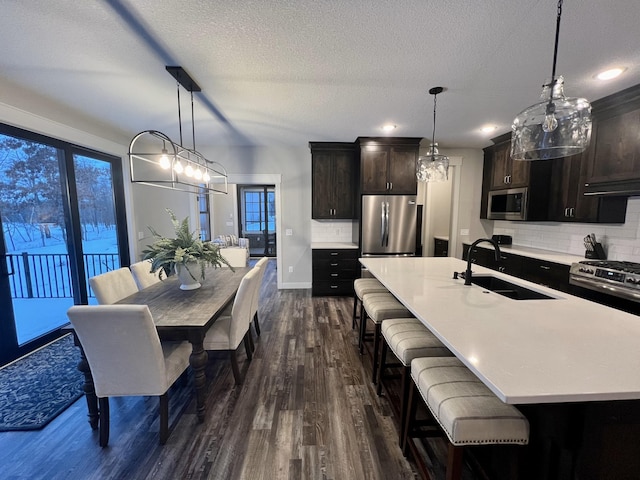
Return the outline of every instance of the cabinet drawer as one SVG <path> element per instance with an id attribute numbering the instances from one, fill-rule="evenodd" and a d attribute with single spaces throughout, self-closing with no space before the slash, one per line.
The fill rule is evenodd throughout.
<path id="1" fill-rule="evenodd" d="M 569 272 L 570 266 L 531 258 L 523 258 L 522 267 L 522 278 L 532 282 L 565 292 L 569 292 Z"/>
<path id="2" fill-rule="evenodd" d="M 312 296 L 350 296 L 354 295 L 353 280 L 323 281 L 315 281 L 314 279 L 312 286 Z"/>
<path id="3" fill-rule="evenodd" d="M 334 260 L 351 259 L 357 261 L 358 257 L 358 249 L 312 249 L 312 259 L 314 263 L 318 260 Z"/>

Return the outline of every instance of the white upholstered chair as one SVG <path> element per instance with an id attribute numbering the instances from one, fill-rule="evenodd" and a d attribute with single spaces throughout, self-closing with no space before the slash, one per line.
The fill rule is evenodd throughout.
<path id="1" fill-rule="evenodd" d="M 241 384 L 243 380 L 238 365 L 236 353 L 240 343 L 244 341 L 247 357 L 250 361 L 252 357 L 251 347 L 249 343 L 249 330 L 251 319 L 251 303 L 256 279 L 259 272 L 255 269 L 251 269 L 243 278 L 240 283 L 232 308 L 230 316 L 223 316 L 217 319 L 207 332 L 203 344 L 205 350 L 228 351 L 236 384 Z"/>
<path id="2" fill-rule="evenodd" d="M 72 306 L 67 313 L 81 344 L 89 364 L 99 402 L 99 429 L 100 445 L 104 448 L 109 442 L 109 397 L 124 396 L 159 396 L 160 404 L 160 444 L 164 444 L 169 437 L 168 391 L 171 386 L 187 368 L 192 348 L 189 342 L 160 342 L 152 316 L 146 305 L 107 305 L 89 306 Z"/>
<path id="3" fill-rule="evenodd" d="M 242 268 L 247 266 L 248 253 L 248 249 L 239 247 L 221 247 L 220 252 L 221 256 L 228 262 L 231 267 L 238 268 Z"/>
<path id="4" fill-rule="evenodd" d="M 251 315 L 253 319 L 256 332 L 257 336 L 260 336 L 260 328 L 258 316 L 258 312 L 261 286 L 268 260 L 268 257 L 263 257 L 255 264 L 254 269 L 258 269 L 258 275 L 256 279 L 255 286 L 254 295 L 252 296 L 252 300 Z"/>
<path id="5" fill-rule="evenodd" d="M 97 300 L 100 305 L 107 305 L 112 304 L 130 295 L 139 291 L 138 287 L 129 268 L 123 267 L 116 270 L 111 271 L 89 278 L 89 283 L 94 293 Z"/>
<path id="6" fill-rule="evenodd" d="M 153 273 L 151 273 L 151 266 L 152 262 L 149 260 L 144 260 L 139 262 L 135 263 L 130 266 L 130 270 L 139 289 L 142 290 L 161 281 L 159 274 L 160 274 L 160 269 Z"/>

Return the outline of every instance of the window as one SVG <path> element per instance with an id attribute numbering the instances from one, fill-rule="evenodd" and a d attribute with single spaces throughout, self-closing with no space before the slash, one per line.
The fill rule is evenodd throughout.
<path id="1" fill-rule="evenodd" d="M 200 189 L 197 199 L 199 212 L 200 236 L 201 241 L 210 241 L 211 239 L 210 207 L 209 196 L 205 189 Z"/>

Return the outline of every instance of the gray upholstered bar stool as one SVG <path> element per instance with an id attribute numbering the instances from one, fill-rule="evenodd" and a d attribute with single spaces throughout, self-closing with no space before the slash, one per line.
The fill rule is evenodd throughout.
<path id="1" fill-rule="evenodd" d="M 374 278 L 359 278 L 354 281 L 354 304 L 353 311 L 352 328 L 355 328 L 356 324 L 358 302 L 360 302 L 360 318 L 362 318 L 363 310 L 362 302 L 364 295 L 371 293 L 388 293 L 388 289 L 380 282 Z"/>
<path id="2" fill-rule="evenodd" d="M 388 367 L 402 367 L 401 382 L 400 408 L 399 413 L 400 425 L 399 444 L 403 441 L 409 390 L 411 361 L 416 358 L 427 357 L 440 357 L 453 356 L 448 348 L 416 318 L 396 318 L 384 320 L 381 327 L 382 343 L 378 370 L 377 387 L 377 394 L 381 395 L 385 372 Z M 386 358 L 389 348 L 400 362 L 399 364 L 387 364 Z"/>
<path id="3" fill-rule="evenodd" d="M 514 405 L 505 404 L 462 363 L 455 357 L 415 358 L 411 363 L 411 373 L 412 385 L 410 389 L 408 411 L 403 442 L 403 451 L 406 455 L 410 437 L 417 436 L 413 430 L 418 399 L 417 393 L 421 396 L 429 411 L 449 440 L 446 479 L 451 480 L 461 479 L 463 452 L 464 446 L 474 445 L 504 444 L 527 445 L 529 437 L 529 422 Z"/>
<path id="4" fill-rule="evenodd" d="M 360 322 L 360 353 L 364 353 L 364 349 L 367 319 L 370 319 L 374 325 L 372 360 L 372 382 L 375 383 L 377 379 L 377 371 L 381 330 L 381 325 L 384 320 L 394 318 L 402 318 L 413 317 L 407 308 L 396 299 L 392 293 L 370 293 L 365 295 L 362 300 L 363 306 L 363 316 Z"/>

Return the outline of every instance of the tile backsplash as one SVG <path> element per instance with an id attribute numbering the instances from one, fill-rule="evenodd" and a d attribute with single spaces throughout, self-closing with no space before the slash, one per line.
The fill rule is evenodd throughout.
<path id="1" fill-rule="evenodd" d="M 589 233 L 595 233 L 598 242 L 602 243 L 608 259 L 615 260 L 631 261 L 640 263 L 640 196 L 628 199 L 626 218 L 625 224 L 606 224 L 527 222 L 494 221 L 493 234 L 504 234 L 513 236 L 513 244 L 583 256 L 585 251 L 582 239 Z"/>
<path id="2" fill-rule="evenodd" d="M 311 220 L 311 242 L 341 242 L 352 243 L 352 232 L 358 228 L 358 223 L 350 220 L 321 221 Z"/>

